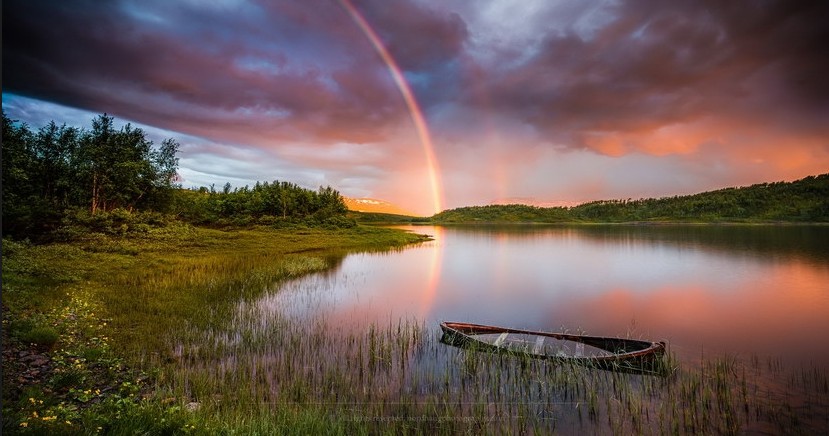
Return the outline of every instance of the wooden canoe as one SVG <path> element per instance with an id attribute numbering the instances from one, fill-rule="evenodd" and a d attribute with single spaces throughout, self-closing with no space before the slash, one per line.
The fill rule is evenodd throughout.
<path id="1" fill-rule="evenodd" d="M 485 351 L 503 352 L 527 355 L 534 358 L 564 361 L 607 369 L 631 369 L 642 368 L 660 359 L 665 351 L 665 343 L 610 337 L 604 337 L 534 331 L 458 322 L 443 322 L 439 325 L 443 331 L 443 342 L 451 345 Z"/>

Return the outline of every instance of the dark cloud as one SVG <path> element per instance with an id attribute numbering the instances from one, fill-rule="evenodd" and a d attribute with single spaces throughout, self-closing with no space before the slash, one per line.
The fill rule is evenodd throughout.
<path id="1" fill-rule="evenodd" d="M 384 122 L 395 122 L 404 115 L 399 96 L 386 70 L 345 12 L 334 4 L 326 3 L 327 9 L 300 2 L 281 2 L 261 12 L 264 19 L 252 14 L 229 15 L 222 11 L 176 8 L 162 2 L 157 9 L 133 11 L 141 4 L 98 2 L 26 2 L 5 2 L 4 74 L 7 91 L 81 108 L 105 111 L 155 125 L 198 133 L 216 127 L 263 123 L 265 132 L 281 137 L 310 137 L 362 141 L 378 137 Z"/>
<path id="2" fill-rule="evenodd" d="M 829 40 L 823 19 L 829 15 L 829 4 L 822 2 L 667 2 L 631 0 L 618 5 L 614 11 L 615 18 L 591 38 L 585 38 L 573 31 L 548 35 L 535 56 L 513 68 L 492 72 L 489 83 L 493 101 L 504 111 L 511 112 L 566 144 L 585 146 L 582 135 L 600 132 L 642 132 L 677 123 L 692 122 L 703 116 L 748 117 L 766 118 L 770 112 L 815 120 L 826 118 L 829 101 L 826 78 L 829 73 L 829 58 L 824 41 Z M 758 105 L 774 105 L 774 111 L 758 114 Z"/>
<path id="3" fill-rule="evenodd" d="M 383 0 L 364 0 L 354 4 L 363 13 L 379 35 L 392 55 L 404 70 L 414 72 L 422 72 L 439 68 L 444 64 L 452 62 L 462 55 L 465 42 L 469 35 L 466 24 L 457 13 L 427 8 L 415 2 L 391 2 Z"/>
<path id="4" fill-rule="evenodd" d="M 501 173 L 502 186 L 520 186 L 536 191 L 551 182 L 574 187 L 551 176 L 562 162 L 573 161 L 568 177 L 590 172 L 588 161 L 637 172 L 663 161 L 660 176 L 699 167 L 727 186 L 724 174 L 744 174 L 737 182 L 799 177 L 826 167 L 829 131 L 829 25 L 829 1 L 752 0 L 734 3 L 709 0 L 599 0 L 592 2 L 424 0 L 351 0 L 353 6 L 373 28 L 408 80 L 433 132 L 440 163 L 457 174 L 446 178 L 474 190 L 492 183 L 486 176 Z M 352 18 L 344 0 L 224 0 L 210 1 L 124 0 L 108 2 L 93 0 L 8 0 L 3 3 L 3 92 L 97 112 L 199 138 L 216 148 L 194 156 L 188 165 L 228 177 L 246 160 L 290 159 L 290 166 L 313 168 L 346 180 L 362 159 L 373 156 L 364 178 L 397 177 L 393 182 L 376 182 L 431 204 L 425 190 L 410 181 L 424 175 L 421 146 L 396 82 L 371 42 Z M 225 172 L 220 161 L 195 163 L 207 155 L 237 162 Z M 250 151 L 229 157 L 218 150 L 225 147 Z M 530 184 L 510 183 L 510 178 L 531 180 Z M 258 161 L 257 175 L 268 165 Z M 535 195 L 518 191 L 513 196 Z"/>
<path id="5" fill-rule="evenodd" d="M 495 58 L 475 61 L 471 30 L 460 13 L 418 2 L 367 0 L 354 2 L 405 72 L 425 108 L 447 104 L 486 105 L 529 124 L 562 144 L 585 147 L 584 136 L 602 132 L 645 132 L 676 123 L 692 122 L 702 116 L 754 117 L 758 105 L 774 105 L 777 116 L 815 129 L 829 109 L 828 28 L 822 21 L 829 13 L 829 3 L 787 1 L 722 2 L 631 0 L 604 7 L 605 20 L 590 22 L 596 11 L 589 8 L 548 9 L 548 23 L 560 22 L 562 12 L 573 25 L 543 26 L 544 20 L 533 19 L 538 46 L 486 52 Z M 223 126 L 263 126 L 259 130 L 281 138 L 314 137 L 358 141 L 379 140 L 386 124 L 405 118 L 403 105 L 386 68 L 343 7 L 334 2 L 285 1 L 256 3 L 230 2 L 211 7 L 165 2 L 34 1 L 4 2 L 4 78 L 7 91 L 90 110 L 103 110 L 169 128 L 188 126 L 193 134 Z"/>

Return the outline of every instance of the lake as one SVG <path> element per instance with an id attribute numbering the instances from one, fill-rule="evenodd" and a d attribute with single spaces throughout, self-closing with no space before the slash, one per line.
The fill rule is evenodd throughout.
<path id="1" fill-rule="evenodd" d="M 584 332 L 592 335 L 633 337 L 667 341 L 681 360 L 697 359 L 703 354 L 747 356 L 752 355 L 781 357 L 787 362 L 829 363 L 829 293 L 829 226 L 654 225 L 650 226 L 512 226 L 437 227 L 413 226 L 405 229 L 434 236 L 431 242 L 390 253 L 348 254 L 334 270 L 292 282 L 262 301 L 279 314 L 360 329 L 373 322 L 381 325 L 407 318 L 436 327 L 441 320 L 460 321 L 538 330 Z"/>
<path id="2" fill-rule="evenodd" d="M 825 433 L 829 426 L 829 310 L 829 226 L 648 225 L 514 226 L 437 227 L 417 226 L 402 228 L 434 237 L 428 242 L 382 253 L 320 253 L 332 267 L 327 271 L 273 286 L 257 299 L 240 301 L 231 323 L 198 334 L 179 346 L 183 364 L 181 384 L 195 398 L 216 397 L 275 413 L 306 406 L 346 429 L 356 422 L 377 433 L 393 422 L 398 430 L 417 428 L 440 433 L 495 432 L 552 432 L 602 434 L 655 433 Z M 458 348 L 440 342 L 440 321 L 460 321 L 536 330 L 561 331 L 668 341 L 667 372 L 628 373 Z"/>

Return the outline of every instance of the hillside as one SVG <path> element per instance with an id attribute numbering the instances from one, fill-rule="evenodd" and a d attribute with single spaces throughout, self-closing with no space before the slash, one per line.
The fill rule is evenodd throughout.
<path id="1" fill-rule="evenodd" d="M 499 205 L 466 207 L 444 211 L 431 217 L 433 223 L 506 223 L 528 222 L 547 223 L 584 222 L 628 222 L 651 221 L 686 222 L 829 222 L 829 173 L 818 176 L 810 176 L 796 181 L 758 184 L 746 187 L 721 189 L 692 195 L 634 200 L 605 200 L 586 203 L 570 208 L 561 207 L 545 208 L 522 205 Z"/>

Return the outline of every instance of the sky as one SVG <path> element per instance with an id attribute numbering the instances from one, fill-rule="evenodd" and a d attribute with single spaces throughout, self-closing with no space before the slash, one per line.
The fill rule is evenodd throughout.
<path id="1" fill-rule="evenodd" d="M 497 202 L 527 202 L 544 205 L 573 204 L 590 200 L 681 195 L 732 186 L 793 179 L 829 172 L 829 43 L 829 2 L 772 0 L 729 2 L 694 0 L 661 1 L 445 0 L 115 0 L 5 0 L 3 4 L 2 103 L 5 114 L 37 128 L 51 121 L 88 127 L 96 114 L 107 113 L 144 129 L 156 144 L 171 136 L 181 143 L 179 176 L 184 187 L 232 184 L 239 187 L 259 181 L 286 180 L 311 189 L 330 185 L 346 196 L 383 199 L 422 216 L 444 209 Z"/>

